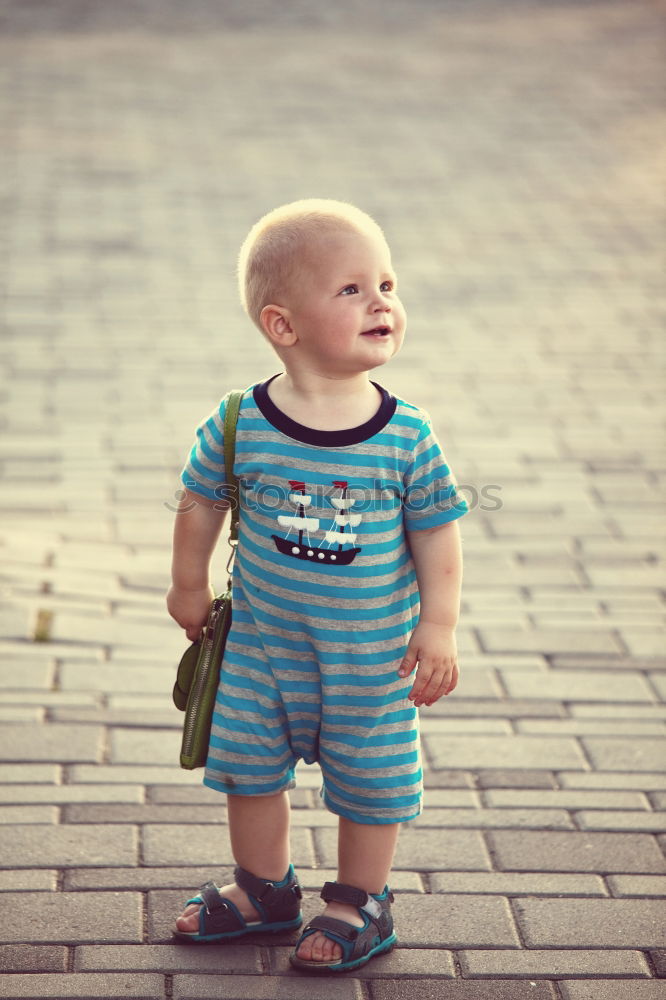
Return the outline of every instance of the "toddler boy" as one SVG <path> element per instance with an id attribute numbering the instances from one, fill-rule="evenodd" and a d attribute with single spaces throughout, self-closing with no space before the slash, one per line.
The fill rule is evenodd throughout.
<path id="1" fill-rule="evenodd" d="M 209 882 L 177 921 L 177 936 L 199 941 L 222 941 L 257 931 L 282 930 L 300 925 L 300 889 L 290 862 L 288 789 L 293 787 L 296 761 L 319 762 L 323 775 L 322 802 L 339 817 L 338 878 L 322 890 L 327 909 L 304 930 L 291 960 L 296 967 L 341 971 L 357 967 L 395 944 L 388 880 L 400 825 L 420 814 L 422 789 L 417 710 L 452 692 L 459 680 L 455 638 L 462 571 L 457 518 L 467 511 L 424 411 L 392 395 L 368 376 L 398 352 L 405 333 L 405 318 L 386 240 L 377 223 L 353 206 L 329 200 L 305 200 L 275 210 L 255 224 L 242 247 L 239 270 L 242 304 L 282 361 L 282 372 L 245 390 L 237 424 L 235 472 L 240 483 L 239 540 L 233 575 L 233 620 L 224 655 L 204 783 L 227 794 L 230 840 L 236 863 L 235 884 L 219 889 Z M 174 526 L 173 584 L 167 598 L 170 613 L 193 641 L 199 635 L 213 597 L 208 566 L 225 517 L 223 429 L 226 398 L 201 425 L 183 476 L 187 496 Z"/>

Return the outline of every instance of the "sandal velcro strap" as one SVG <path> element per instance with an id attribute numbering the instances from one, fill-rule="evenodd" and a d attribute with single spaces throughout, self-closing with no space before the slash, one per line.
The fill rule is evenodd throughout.
<path id="1" fill-rule="evenodd" d="M 234 878 L 238 886 L 251 895 L 258 899 L 262 900 L 271 895 L 275 888 L 273 882 L 259 878 L 239 866 L 235 868 L 234 874 Z"/>
<path id="2" fill-rule="evenodd" d="M 272 881 L 259 878 L 239 866 L 234 870 L 234 877 L 238 886 L 251 896 L 266 904 L 271 904 L 272 901 L 278 904 L 282 904 L 295 898 L 299 900 L 303 897 L 300 887 L 296 878 L 284 885 L 277 885 Z"/>
<path id="3" fill-rule="evenodd" d="M 346 941 L 353 942 L 364 928 L 358 928 L 338 919 L 323 915 L 315 918 L 309 923 L 305 929 L 304 933 L 320 930 L 323 931 L 329 931 Z"/>
<path id="4" fill-rule="evenodd" d="M 200 889 L 200 897 L 209 914 L 221 909 L 228 909 L 227 901 L 221 895 L 218 886 L 213 882 L 208 882 Z"/>
<path id="5" fill-rule="evenodd" d="M 326 882 L 320 894 L 322 899 L 326 902 L 337 902 L 354 906 L 358 908 L 366 905 L 368 901 L 369 897 L 368 893 L 362 889 L 336 882 Z"/>

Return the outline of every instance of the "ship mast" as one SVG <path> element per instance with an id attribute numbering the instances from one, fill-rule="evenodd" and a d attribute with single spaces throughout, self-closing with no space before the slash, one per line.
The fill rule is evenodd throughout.
<path id="1" fill-rule="evenodd" d="M 289 481 L 289 485 L 294 491 L 298 491 L 302 494 L 305 494 L 305 483 L 301 481 Z M 305 518 L 305 506 L 302 501 L 299 505 L 299 517 L 303 519 Z M 301 525 L 298 532 L 298 542 L 299 546 L 303 544 L 303 528 Z"/>
<path id="2" fill-rule="evenodd" d="M 347 497 L 348 481 L 334 481 L 333 484 L 335 487 L 341 489 L 341 495 L 340 499 L 344 501 Z M 340 533 L 344 535 L 345 529 L 345 523 L 340 526 Z M 342 541 L 338 541 L 338 551 L 342 551 Z"/>

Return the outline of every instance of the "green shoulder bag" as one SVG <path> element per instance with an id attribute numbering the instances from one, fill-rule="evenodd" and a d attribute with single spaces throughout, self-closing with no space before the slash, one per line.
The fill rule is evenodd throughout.
<path id="1" fill-rule="evenodd" d="M 188 770 L 206 766 L 214 705 L 219 683 L 220 668 L 232 615 L 231 588 L 231 570 L 238 538 L 239 497 L 238 484 L 233 472 L 235 453 L 236 425 L 243 391 L 233 391 L 229 396 L 225 410 L 224 435 L 225 482 L 231 487 L 231 520 L 229 538 L 231 552 L 227 565 L 227 590 L 213 599 L 206 624 L 199 639 L 186 650 L 180 661 L 173 690 L 173 701 L 178 709 L 185 712 L 180 758 L 181 767 Z"/>

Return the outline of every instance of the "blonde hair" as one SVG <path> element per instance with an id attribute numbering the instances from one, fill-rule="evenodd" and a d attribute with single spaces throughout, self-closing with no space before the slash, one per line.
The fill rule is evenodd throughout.
<path id="1" fill-rule="evenodd" d="M 238 275 L 240 298 L 245 311 L 262 332 L 261 313 L 265 306 L 279 301 L 297 270 L 302 254 L 312 240 L 341 229 L 349 229 L 378 235 L 384 240 L 384 235 L 378 224 L 368 215 L 351 204 L 330 199 L 304 199 L 278 207 L 261 218 L 251 229 L 240 250 L 238 265 Z"/>

